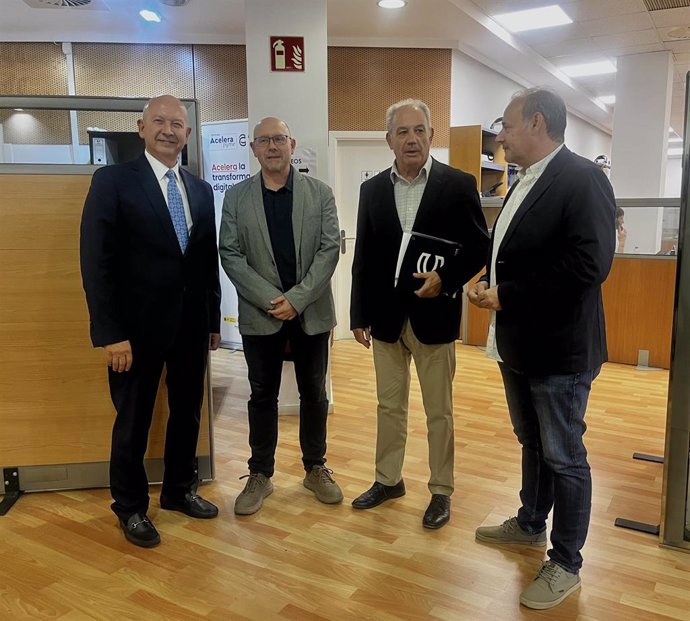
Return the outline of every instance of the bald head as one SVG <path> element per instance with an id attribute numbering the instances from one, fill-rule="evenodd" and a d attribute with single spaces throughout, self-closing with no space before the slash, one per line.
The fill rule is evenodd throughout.
<path id="1" fill-rule="evenodd" d="M 254 127 L 253 134 L 254 138 L 265 135 L 274 135 L 266 132 L 269 130 L 272 131 L 276 128 L 279 128 L 278 134 L 279 133 L 290 136 L 290 131 L 289 127 L 285 121 L 276 117 L 267 117 L 258 122 Z"/>
<path id="2" fill-rule="evenodd" d="M 168 167 L 173 168 L 177 162 L 179 155 L 186 144 L 191 131 L 188 121 L 187 109 L 180 100 L 170 95 L 164 95 L 150 99 L 143 111 L 143 118 L 138 121 L 139 136 L 144 139 L 147 152 Z"/>
<path id="3" fill-rule="evenodd" d="M 290 135 L 290 129 L 286 122 L 276 117 L 265 117 L 254 127 L 253 140 L 250 145 L 253 153 L 260 163 L 263 177 L 268 188 L 281 187 L 289 175 L 290 169 L 291 157 L 294 152 L 296 142 Z"/>

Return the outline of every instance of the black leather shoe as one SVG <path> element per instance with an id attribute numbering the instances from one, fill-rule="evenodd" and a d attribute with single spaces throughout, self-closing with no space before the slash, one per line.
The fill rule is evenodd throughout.
<path id="1" fill-rule="evenodd" d="M 396 485 L 388 486 L 375 481 L 371 488 L 352 501 L 352 506 L 357 509 L 369 509 L 377 506 L 388 500 L 404 496 L 406 492 L 404 482 L 402 479 Z"/>
<path id="2" fill-rule="evenodd" d="M 425 528 L 436 529 L 440 528 L 446 524 L 450 518 L 450 513 L 451 501 L 450 496 L 438 494 L 433 494 L 432 498 L 423 518 L 423 525 Z"/>
<path id="3" fill-rule="evenodd" d="M 181 512 L 193 518 L 206 519 L 215 518 L 218 514 L 218 508 L 212 503 L 193 493 L 187 493 L 181 501 L 170 499 L 162 494 L 160 498 L 160 505 L 162 509 L 171 510 Z"/>
<path id="4" fill-rule="evenodd" d="M 145 514 L 135 513 L 126 520 L 120 518 L 119 521 L 121 527 L 127 540 L 135 545 L 146 548 L 153 547 L 159 544 L 161 540 L 159 534 L 154 526 Z"/>

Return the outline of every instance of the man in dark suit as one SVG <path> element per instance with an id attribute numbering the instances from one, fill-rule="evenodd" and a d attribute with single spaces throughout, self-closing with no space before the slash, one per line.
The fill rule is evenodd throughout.
<path id="1" fill-rule="evenodd" d="M 186 108 L 178 99 L 167 95 L 150 99 L 137 125 L 145 144 L 145 153 L 135 161 L 101 168 L 95 172 L 84 208 L 81 226 L 81 271 L 90 314 L 92 343 L 106 351 L 111 397 L 117 412 L 112 435 L 110 474 L 112 506 L 127 539 L 138 546 L 151 547 L 160 543 L 160 536 L 148 518 L 148 482 L 143 462 L 161 372 L 165 365 L 169 409 L 164 458 L 165 470 L 160 502 L 162 508 L 179 511 L 196 518 L 215 518 L 218 508 L 196 494 L 197 482 L 195 459 L 209 347 L 216 350 L 220 340 L 220 297 L 213 194 L 209 185 L 181 168 L 177 160 L 190 134 Z"/>
<path id="2" fill-rule="evenodd" d="M 510 189 L 494 227 L 486 276 L 471 289 L 468 297 L 473 304 L 491 310 L 487 355 L 497 360 L 502 374 L 513 429 L 522 447 L 522 486 L 518 514 L 500 525 L 477 528 L 476 538 L 485 543 L 546 546 L 546 519 L 552 507 L 554 511 L 549 560 L 543 563 L 534 581 L 521 593 L 520 602 L 529 608 L 544 609 L 555 606 L 580 587 L 581 549 L 585 542 L 591 511 L 591 477 L 583 436 L 586 429 L 584 418 L 591 385 L 607 355 L 601 287 L 611 267 L 615 246 L 615 201 L 610 183 L 595 164 L 571 152 L 563 145 L 567 111 L 563 99 L 549 90 L 536 88 L 516 93 L 504 112 L 503 127 L 496 140 L 504 147 L 507 161 L 521 166 L 517 183 Z"/>
<path id="3" fill-rule="evenodd" d="M 454 489 L 454 439 L 452 385 L 455 369 L 455 341 L 459 335 L 462 287 L 482 266 L 488 243 L 488 237 L 475 180 L 471 175 L 449 167 L 431 158 L 429 154 L 433 133 L 428 106 L 419 100 L 405 100 L 392 105 L 387 112 L 387 141 L 396 156 L 392 167 L 361 185 L 355 253 L 352 271 L 351 326 L 356 340 L 367 348 L 373 343 L 378 402 L 377 417 L 376 470 L 374 485 L 351 503 L 358 509 L 370 509 L 385 501 L 406 494 L 402 474 L 406 440 L 411 358 L 414 358 L 423 397 L 428 431 L 431 500 L 423 518 L 423 527 L 441 528 L 450 519 L 450 497 Z M 413 291 L 395 286 L 396 266 L 404 233 L 415 232 L 461 244 L 459 255 L 437 267 L 438 260 L 414 274 L 421 287 Z"/>

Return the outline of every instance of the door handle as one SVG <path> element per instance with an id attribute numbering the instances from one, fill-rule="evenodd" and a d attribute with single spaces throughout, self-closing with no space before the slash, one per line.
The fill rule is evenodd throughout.
<path id="1" fill-rule="evenodd" d="M 346 233 L 344 229 L 340 229 L 340 251 L 343 256 L 346 252 Z"/>

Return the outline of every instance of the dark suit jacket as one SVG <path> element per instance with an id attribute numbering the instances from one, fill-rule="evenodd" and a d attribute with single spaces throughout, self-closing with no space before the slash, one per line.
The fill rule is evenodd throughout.
<path id="1" fill-rule="evenodd" d="M 474 177 L 434 160 L 429 175 L 413 228 L 415 232 L 459 242 L 463 248 L 461 260 L 447 264 L 437 270 L 442 280 L 442 294 L 435 298 L 422 299 L 411 293 L 402 293 L 394 287 L 396 265 L 403 232 L 396 208 L 390 168 L 362 184 L 360 194 L 355 252 L 352 270 L 351 329 L 370 327 L 373 337 L 386 342 L 395 342 L 401 334 L 405 319 L 409 317 L 413 331 L 421 342 L 427 344 L 449 343 L 458 338 L 461 315 L 462 287 L 483 265 L 489 240 Z"/>
<path id="2" fill-rule="evenodd" d="M 209 184 L 181 169 L 180 174 L 187 193 L 193 224 L 186 253 L 182 254 L 160 186 L 146 157 L 142 156 L 135 161 L 101 168 L 95 172 L 85 204 L 81 224 L 81 272 L 90 314 L 92 343 L 96 347 L 127 340 L 144 346 L 165 349 L 173 342 L 184 317 L 186 330 L 192 330 L 202 338 L 208 338 L 208 332 L 220 332 L 220 295 L 213 192 Z"/>
<path id="3" fill-rule="evenodd" d="M 496 343 L 502 359 L 511 368 L 533 374 L 569 374 L 597 368 L 607 359 L 605 324 L 600 287 L 609 273 L 615 249 L 615 199 L 609 180 L 596 165 L 563 147 L 548 165 L 513 217 L 498 250 L 496 265 L 496 280 L 502 310 L 496 313 Z M 491 262 L 491 247 L 487 264 Z"/>

